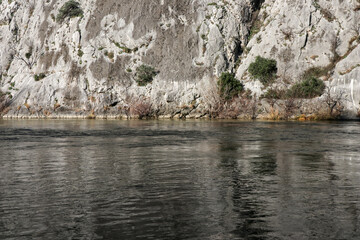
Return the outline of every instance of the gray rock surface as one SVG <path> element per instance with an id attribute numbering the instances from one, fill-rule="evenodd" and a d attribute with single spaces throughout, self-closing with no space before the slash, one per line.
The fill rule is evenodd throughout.
<path id="1" fill-rule="evenodd" d="M 3 117 L 81 117 L 115 118 L 134 116 L 146 117 L 148 113 L 161 117 L 189 117 L 196 118 L 208 116 L 218 100 L 216 86 L 217 78 L 224 71 L 234 72 L 256 99 L 267 90 L 259 81 L 250 78 L 247 69 L 257 55 L 276 59 L 278 64 L 278 76 L 275 85 L 286 88 L 298 81 L 304 72 L 311 67 L 329 67 L 329 76 L 324 80 L 335 96 L 341 94 L 345 118 L 356 118 L 360 100 L 360 2 L 356 0 L 341 1 L 313 0 L 217 0 L 141 0 L 137 1 L 121 0 L 79 0 L 83 13 L 82 17 L 66 18 L 61 24 L 55 20 L 60 8 L 67 0 L 14 0 L 0 2 L 0 89 L 5 94 L 6 104 L 3 108 Z M 144 64 L 154 67 L 158 73 L 151 84 L 139 87 L 136 83 L 136 68 Z M 301 103 L 299 113 L 311 113 L 312 106 L 324 101 L 322 97 Z M 265 116 L 273 107 L 265 101 L 258 101 L 258 116 Z M 35 81 L 35 77 L 45 73 L 45 78 Z"/>

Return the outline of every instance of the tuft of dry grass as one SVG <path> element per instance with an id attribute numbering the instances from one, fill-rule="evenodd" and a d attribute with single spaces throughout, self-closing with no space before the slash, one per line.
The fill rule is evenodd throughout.
<path id="1" fill-rule="evenodd" d="M 55 103 L 54 106 L 54 111 L 58 109 L 61 105 L 59 103 Z"/>
<path id="2" fill-rule="evenodd" d="M 51 112 L 47 110 L 43 110 L 44 117 L 45 116 L 47 117 L 51 115 Z"/>
<path id="3" fill-rule="evenodd" d="M 26 102 L 25 104 L 24 102 L 24 106 L 29 110 L 30 109 L 30 105 Z"/>
<path id="4" fill-rule="evenodd" d="M 95 111 L 93 108 L 90 113 L 86 118 L 89 119 L 95 119 L 96 118 Z"/>

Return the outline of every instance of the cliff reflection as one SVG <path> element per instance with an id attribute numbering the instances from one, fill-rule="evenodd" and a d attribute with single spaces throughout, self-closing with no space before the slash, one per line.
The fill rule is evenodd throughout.
<path id="1" fill-rule="evenodd" d="M 52 121 L 48 123 L 33 121 L 4 122 L 0 126 L 1 157 L 0 180 L 0 239 L 30 237 L 34 239 L 224 239 L 248 239 L 289 238 L 298 239 L 342 237 L 353 240 L 359 236 L 360 162 L 357 137 L 360 132 L 352 123 L 342 125 L 334 124 L 267 123 L 245 122 L 150 122 Z M 340 143 L 334 139 L 349 139 Z"/>

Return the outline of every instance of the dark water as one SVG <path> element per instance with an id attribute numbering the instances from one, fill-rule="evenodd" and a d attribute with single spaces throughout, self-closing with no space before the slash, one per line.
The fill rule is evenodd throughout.
<path id="1" fill-rule="evenodd" d="M 155 121 L 0 121 L 0 239 L 211 239 L 360 239 L 360 122 L 339 123 L 234 122 Z"/>

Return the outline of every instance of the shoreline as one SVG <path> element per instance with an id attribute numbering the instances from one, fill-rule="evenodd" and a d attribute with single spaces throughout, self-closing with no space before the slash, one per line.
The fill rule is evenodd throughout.
<path id="1" fill-rule="evenodd" d="M 346 122 L 350 121 L 356 122 L 360 122 L 360 118 L 328 118 L 320 116 L 314 115 L 304 115 L 294 116 L 290 118 L 286 119 L 278 118 L 272 118 L 263 116 L 259 116 L 254 119 L 248 117 L 228 118 L 212 118 L 207 115 L 198 117 L 197 116 L 189 117 L 184 118 L 167 115 L 163 115 L 155 117 L 140 118 L 137 116 L 115 115 L 98 115 L 94 116 L 84 115 L 67 115 L 45 116 L 13 115 L 7 115 L 3 116 L 0 116 L 0 120 L 114 120 L 137 121 L 166 120 L 179 120 L 184 121 L 191 120 L 214 121 L 261 121 L 268 122 L 266 121 L 287 122 L 324 122 L 328 121 L 339 122 Z"/>

